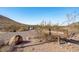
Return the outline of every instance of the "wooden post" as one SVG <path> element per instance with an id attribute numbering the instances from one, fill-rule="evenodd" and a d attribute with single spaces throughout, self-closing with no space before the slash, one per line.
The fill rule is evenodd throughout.
<path id="1" fill-rule="evenodd" d="M 49 27 L 49 39 L 48 37 L 49 41 L 52 41 L 51 34 L 51 29 Z"/>
<path id="2" fill-rule="evenodd" d="M 49 27 L 49 37 L 51 34 L 51 29 Z"/>
<path id="3" fill-rule="evenodd" d="M 60 45 L 60 36 L 58 36 L 57 40 L 58 38 L 58 45 Z"/>

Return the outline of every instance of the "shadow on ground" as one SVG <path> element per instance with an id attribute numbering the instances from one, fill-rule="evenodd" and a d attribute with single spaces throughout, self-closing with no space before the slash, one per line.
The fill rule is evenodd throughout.
<path id="1" fill-rule="evenodd" d="M 65 39 L 66 42 L 68 42 L 79 45 L 79 40 L 69 39 Z"/>
<path id="2" fill-rule="evenodd" d="M 15 46 L 18 48 L 22 48 L 32 46 L 41 45 L 47 43 L 51 43 L 49 42 L 43 42 L 35 44 L 25 45 L 23 44 L 27 44 L 31 42 L 32 41 L 24 41 L 18 45 L 23 45 L 21 46 Z M 69 42 L 70 43 L 71 43 L 79 45 L 79 41 L 78 40 L 70 39 L 62 38 L 64 39 L 60 39 L 65 42 L 64 44 Z M 52 42 L 52 41 L 51 40 L 51 42 Z"/>
<path id="3" fill-rule="evenodd" d="M 32 41 L 23 41 L 20 43 L 16 45 L 22 45 L 30 43 Z"/>

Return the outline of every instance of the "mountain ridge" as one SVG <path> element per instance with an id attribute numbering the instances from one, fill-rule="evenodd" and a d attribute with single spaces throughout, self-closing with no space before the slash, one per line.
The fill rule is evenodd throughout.
<path id="1" fill-rule="evenodd" d="M 20 23 L 13 20 L 14 20 L 7 17 L 6 16 L 0 15 L 0 31 L 11 31 L 11 30 L 13 31 L 12 29 L 19 30 L 21 27 L 26 26 L 25 24 Z M 10 29 L 11 29 L 11 30 Z"/>

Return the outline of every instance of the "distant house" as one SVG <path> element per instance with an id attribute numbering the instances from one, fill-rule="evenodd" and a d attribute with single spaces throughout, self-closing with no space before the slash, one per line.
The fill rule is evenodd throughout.
<path id="1" fill-rule="evenodd" d="M 28 29 L 29 30 L 34 30 L 34 27 L 33 26 L 29 26 Z"/>

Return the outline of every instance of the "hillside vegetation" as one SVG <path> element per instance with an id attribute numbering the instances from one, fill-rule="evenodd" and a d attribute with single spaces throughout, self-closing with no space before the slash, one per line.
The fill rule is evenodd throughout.
<path id="1" fill-rule="evenodd" d="M 0 31 L 11 31 L 9 32 L 18 31 L 23 31 L 27 29 L 27 25 L 23 24 L 22 24 L 11 19 L 7 17 L 0 15 Z"/>

